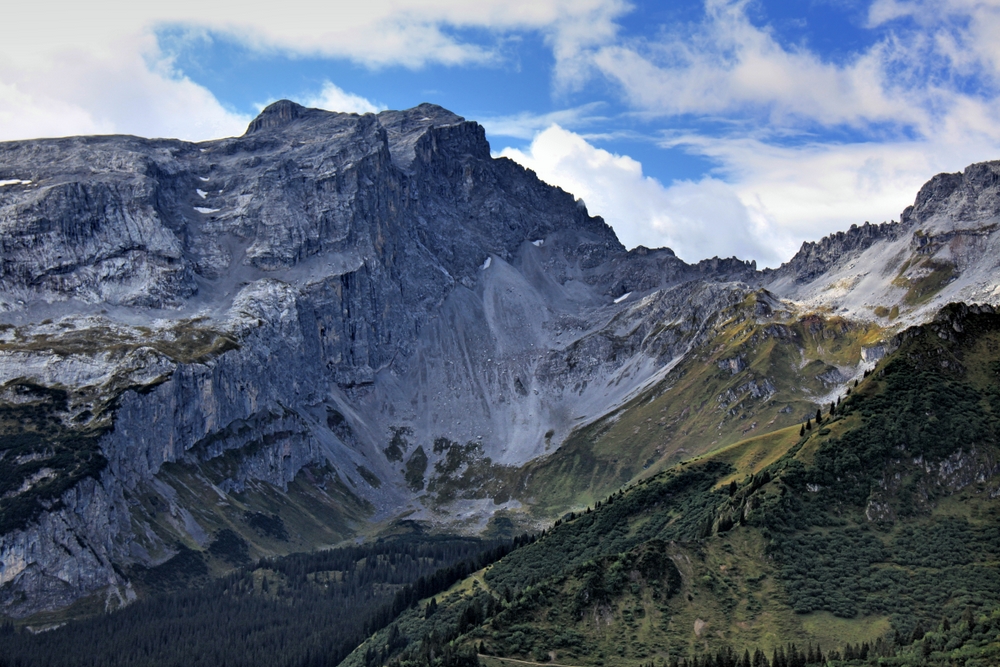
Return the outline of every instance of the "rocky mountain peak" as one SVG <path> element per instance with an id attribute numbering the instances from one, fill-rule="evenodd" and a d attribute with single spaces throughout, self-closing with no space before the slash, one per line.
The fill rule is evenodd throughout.
<path id="1" fill-rule="evenodd" d="M 250 135 L 273 128 L 283 126 L 306 115 L 310 112 L 315 112 L 320 110 L 307 108 L 289 100 L 283 99 L 268 105 L 249 125 L 244 136 Z"/>
<path id="2" fill-rule="evenodd" d="M 944 173 L 936 175 L 921 188 L 912 206 L 906 208 L 901 215 L 901 222 L 908 225 L 929 227 L 924 231 L 936 232 L 948 231 L 956 227 L 969 227 L 968 223 L 982 224 L 1000 217 L 1000 160 L 969 165 L 964 171 L 956 173 Z"/>

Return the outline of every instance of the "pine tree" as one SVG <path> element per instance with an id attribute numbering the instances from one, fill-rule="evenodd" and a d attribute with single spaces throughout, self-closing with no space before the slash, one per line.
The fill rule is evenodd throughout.
<path id="1" fill-rule="evenodd" d="M 805 429 L 809 431 L 813 430 L 812 429 L 812 427 L 811 420 L 807 419 L 807 421 L 805 425 Z"/>
<path id="2" fill-rule="evenodd" d="M 803 424 L 800 428 L 800 437 L 804 436 L 805 434 L 805 425 Z"/>

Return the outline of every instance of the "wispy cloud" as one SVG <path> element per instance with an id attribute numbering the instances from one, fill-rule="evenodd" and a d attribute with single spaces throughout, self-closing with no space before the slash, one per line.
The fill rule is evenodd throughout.
<path id="1" fill-rule="evenodd" d="M 770 30 L 753 25 L 747 14 L 747 3 L 722 0 L 707 0 L 704 21 L 694 26 L 675 27 L 658 38 L 604 46 L 591 55 L 598 71 L 618 84 L 633 106 L 665 116 L 689 114 L 749 114 L 762 116 L 775 125 L 786 125 L 800 121 L 830 125 L 884 122 L 925 125 L 927 121 L 924 108 L 898 104 L 900 91 L 886 75 L 887 44 L 880 44 L 842 64 L 829 63 L 807 49 L 781 45 Z"/>
<path id="2" fill-rule="evenodd" d="M 590 126 L 606 119 L 597 114 L 598 110 L 605 106 L 602 102 L 593 102 L 573 108 L 540 114 L 527 112 L 504 116 L 476 118 L 491 135 L 521 139 L 532 139 L 541 131 L 553 125 L 575 128 Z"/>
<path id="3" fill-rule="evenodd" d="M 868 13 L 868 29 L 879 29 L 877 41 L 840 62 L 832 62 L 802 45 L 782 44 L 771 28 L 754 24 L 749 18 L 747 0 L 706 0 L 704 19 L 693 25 L 675 26 L 653 38 L 622 40 L 594 48 L 589 54 L 596 71 L 616 83 L 634 108 L 651 116 L 712 115 L 729 119 L 742 118 L 758 128 L 762 121 L 782 130 L 797 127 L 847 127 L 930 136 L 958 109 L 979 106 L 983 111 L 993 109 L 1000 93 L 1000 4 L 984 0 L 875 0 Z"/>

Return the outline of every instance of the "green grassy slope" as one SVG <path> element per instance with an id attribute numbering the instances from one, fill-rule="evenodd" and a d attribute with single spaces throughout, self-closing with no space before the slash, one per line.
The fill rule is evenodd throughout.
<path id="1" fill-rule="evenodd" d="M 1000 650 L 994 609 L 1000 608 L 1000 421 L 1000 316 L 950 305 L 933 324 L 905 331 L 896 350 L 859 385 L 837 411 L 801 436 L 794 425 L 728 447 L 650 477 L 557 524 L 541 538 L 435 600 L 433 614 L 420 604 L 370 640 L 343 663 L 348 667 L 373 664 L 365 656 L 393 654 L 403 665 L 458 664 L 476 651 L 519 660 L 575 665 L 639 665 L 707 655 L 728 648 L 771 651 L 788 643 L 842 652 L 847 644 L 889 664 L 987 664 Z"/>

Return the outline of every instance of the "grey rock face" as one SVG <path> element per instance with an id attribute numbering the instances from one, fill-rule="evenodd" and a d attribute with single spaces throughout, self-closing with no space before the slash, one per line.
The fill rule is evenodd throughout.
<path id="1" fill-rule="evenodd" d="M 112 425 L 100 446 L 107 463 L 97 484 L 79 484 L 30 525 L 0 537 L 0 575 L 7 612 L 21 614 L 57 606 L 97 590 L 126 585 L 112 565 L 152 565 L 170 555 L 170 547 L 132 497 L 161 494 L 183 535 L 202 545 L 206 531 L 158 477 L 167 462 L 197 466 L 226 457 L 235 462 L 213 488 L 223 494 L 242 492 L 252 482 L 283 490 L 308 464 L 327 464 L 381 515 L 398 511 L 412 496 L 394 463 L 382 452 L 395 429 L 409 428 L 415 444 L 479 436 L 490 456 L 515 464 L 534 454 L 546 428 L 536 371 L 555 350 L 594 328 L 580 308 L 595 312 L 599 326 L 620 310 L 605 293 L 609 261 L 625 252 L 608 226 L 587 214 L 568 193 L 549 187 L 513 162 L 491 159 L 482 128 L 433 105 L 377 115 L 333 114 L 282 102 L 267 108 L 242 137 L 197 145 L 119 136 L 0 144 L 0 181 L 16 181 L 0 186 L 0 307 L 7 312 L 0 385 L 29 381 L 70 388 L 69 420 Z M 58 547 L 65 532 L 100 557 L 78 560 L 84 574 L 67 575 L 67 551 Z M 235 341 L 200 355 L 185 348 L 187 336 Z M 105 498 L 88 516 L 69 497 Z M 460 428 L 443 417 L 461 405 L 472 406 Z M 158 361 L 143 365 L 140 349 Z M 383 482 L 373 487 L 361 469 Z M 557 417 L 564 433 L 573 420 Z M 108 354 L 123 346 L 136 352 Z"/>
<path id="2" fill-rule="evenodd" d="M 939 174 L 921 188 L 913 205 L 905 209 L 900 217 L 903 224 L 920 225 L 941 217 L 960 222 L 995 222 L 1000 213 L 1000 162 L 985 162 L 971 165 L 961 173 Z"/>
<path id="3" fill-rule="evenodd" d="M 900 327 L 925 321 L 948 302 L 997 303 L 1000 294 L 1000 161 L 970 165 L 963 173 L 937 175 L 921 188 L 913 205 L 903 211 L 898 222 L 859 226 L 830 236 L 817 243 L 806 243 L 791 261 L 776 270 L 761 273 L 762 284 L 777 294 L 814 307 L 833 308 L 846 316 Z"/>
<path id="4" fill-rule="evenodd" d="M 818 290 L 863 257 L 903 238 L 898 225 L 861 227 L 810 245 L 778 272 L 758 272 L 753 262 L 716 258 L 688 266 L 667 249 L 625 251 L 610 228 L 567 194 L 507 159 L 492 159 L 482 127 L 433 105 L 366 115 L 328 113 L 283 101 L 266 108 L 241 137 L 197 144 L 129 137 L 90 137 L 0 144 L 0 282 L 0 417 L 14 406 L 24 382 L 68 392 L 60 428 L 106 428 L 99 447 L 107 467 L 52 498 L 29 523 L 0 536 L 0 606 L 19 616 L 102 591 L 118 600 L 128 600 L 127 568 L 155 565 L 170 557 L 176 539 L 200 549 L 211 539 L 211 518 L 254 489 L 268 488 L 280 496 L 320 466 L 352 498 L 380 518 L 408 510 L 413 518 L 447 522 L 517 505 L 518 499 L 474 489 L 448 502 L 407 482 L 403 469 L 418 449 L 428 457 L 427 476 L 446 453 L 441 443 L 473 443 L 478 457 L 494 466 L 517 466 L 553 451 L 573 430 L 600 418 L 651 386 L 707 335 L 708 323 L 766 283 L 776 295 L 760 309 L 790 308 L 778 298 Z M 985 212 L 990 202 L 970 194 L 989 178 L 971 173 L 968 191 L 948 185 L 916 208 L 956 196 Z M 214 508 L 198 507 L 170 480 L 178 466 L 213 497 Z M 745 388 L 756 397 L 775 392 L 767 382 Z M 27 480 L 15 495 L 37 493 L 39 481 Z M 21 458 L 47 454 L 41 445 Z"/>

